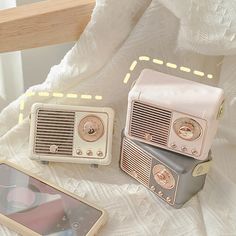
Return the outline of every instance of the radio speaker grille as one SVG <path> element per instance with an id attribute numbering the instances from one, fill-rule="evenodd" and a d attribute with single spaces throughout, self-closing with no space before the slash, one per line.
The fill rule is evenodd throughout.
<path id="1" fill-rule="evenodd" d="M 151 170 L 151 168 L 152 158 L 139 148 L 131 142 L 125 138 L 123 140 L 123 144 L 121 160 L 121 168 L 130 175 L 143 184 L 147 186 L 149 186 L 149 181 Z"/>
<path id="2" fill-rule="evenodd" d="M 73 151 L 73 138 L 74 132 L 75 116 L 75 112 L 67 111 L 53 110 L 39 109 L 37 114 L 36 125 L 35 145 L 34 149 L 35 153 L 40 154 L 44 154 L 51 155 L 49 154 L 64 155 L 72 155 Z M 56 153 L 52 153 L 50 149 L 53 145 L 57 147 Z"/>
<path id="3" fill-rule="evenodd" d="M 148 140 L 145 138 L 147 135 L 151 136 L 151 140 L 149 140 L 150 142 L 155 143 L 159 145 L 167 146 L 171 121 L 172 114 L 170 111 L 158 108 L 154 106 L 148 105 L 144 103 L 135 101 L 133 104 L 131 119 L 130 131 L 130 135 L 137 138 L 144 140 Z"/>

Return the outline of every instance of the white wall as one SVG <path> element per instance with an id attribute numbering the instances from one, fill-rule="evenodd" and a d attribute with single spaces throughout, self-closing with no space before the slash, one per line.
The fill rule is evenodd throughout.
<path id="1" fill-rule="evenodd" d="M 21 52 L 22 63 L 22 67 L 24 80 L 24 84 L 25 90 L 31 86 L 43 82 L 46 78 L 46 77 L 52 66 L 58 64 L 64 56 L 73 45 L 75 43 L 66 43 L 68 44 L 50 46 L 41 48 L 25 50 Z M 39 2 L 39 0 L 16 0 L 17 6 L 30 3 Z"/>
<path id="2" fill-rule="evenodd" d="M 71 47 L 75 44 L 73 43 L 68 43 L 61 45 L 56 45 L 34 49 L 30 49 L 22 51 L 17 52 L 5 53 L 0 54 L 0 110 L 27 90 L 31 86 L 41 83 L 45 80 L 50 69 L 54 65 L 58 64 Z M 34 3 L 40 0 L 0 0 L 0 9 L 8 8 L 18 6 L 25 4 Z"/>
<path id="3" fill-rule="evenodd" d="M 0 54 L 0 109 L 1 109 L 5 106 L 11 101 L 18 97 L 18 96 L 24 92 L 24 88 L 23 77 L 21 59 L 21 53 L 19 52 L 12 52 L 10 53 L 4 53 Z M 14 0 L 8 1 L 10 0 L 1 0 L 0 3 L 0 9 L 15 7 L 16 5 L 16 1 Z"/>

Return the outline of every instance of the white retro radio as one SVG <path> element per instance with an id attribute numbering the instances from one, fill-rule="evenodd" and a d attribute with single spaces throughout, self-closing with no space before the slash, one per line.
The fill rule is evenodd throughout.
<path id="1" fill-rule="evenodd" d="M 92 164 L 107 165 L 111 163 L 112 149 L 113 123 L 114 119 L 114 112 L 111 108 L 103 107 L 93 107 L 73 106 L 49 104 L 41 104 L 37 103 L 32 106 L 31 115 L 30 144 L 30 155 L 31 159 L 35 159 L 41 161 L 68 162 L 75 163 Z"/>
<path id="2" fill-rule="evenodd" d="M 186 155 L 196 159 L 203 160 L 207 158 L 212 142 L 217 130 L 219 120 L 222 110 L 224 98 L 222 89 L 195 82 L 150 70 L 145 68 L 129 93 L 129 97 L 125 135 L 129 138 Z"/>

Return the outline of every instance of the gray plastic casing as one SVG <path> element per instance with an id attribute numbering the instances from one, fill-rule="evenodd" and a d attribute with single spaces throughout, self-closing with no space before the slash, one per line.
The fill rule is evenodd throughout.
<path id="1" fill-rule="evenodd" d="M 186 202 L 190 199 L 203 188 L 206 178 L 206 174 L 201 175 L 197 176 L 193 176 L 193 171 L 195 167 L 202 163 L 208 162 L 212 159 L 211 156 L 211 152 L 209 152 L 208 159 L 203 161 L 191 158 L 187 156 L 162 149 L 154 147 L 150 145 L 136 141 L 126 138 L 122 132 L 121 152 L 121 156 L 120 165 L 121 169 L 141 183 L 149 189 L 166 202 L 166 198 L 170 197 L 172 200 L 169 204 L 176 208 L 179 208 Z M 127 147 L 127 142 L 129 146 L 133 148 L 132 153 L 136 153 L 139 152 L 142 157 L 148 159 L 147 156 L 151 157 L 151 168 L 149 172 L 149 184 L 145 185 L 141 180 L 140 182 L 137 176 L 133 176 L 132 171 L 140 171 L 135 169 L 135 165 L 133 165 L 134 170 L 131 170 L 132 166 L 128 169 L 122 164 L 125 160 L 127 164 L 130 161 L 127 159 L 133 159 L 132 164 L 137 161 L 137 164 L 140 160 L 136 157 L 125 154 Z M 174 189 L 165 189 L 160 186 L 155 180 L 152 171 L 153 167 L 158 164 L 162 164 L 169 170 L 170 170 L 175 179 L 176 183 Z M 157 195 L 160 190 L 163 194 L 163 196 Z M 149 168 L 146 166 L 142 166 L 141 170 Z M 142 161 L 142 165 L 147 162 Z"/>

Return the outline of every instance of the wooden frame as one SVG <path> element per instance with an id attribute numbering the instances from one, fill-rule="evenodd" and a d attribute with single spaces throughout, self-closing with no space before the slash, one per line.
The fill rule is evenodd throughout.
<path id="1" fill-rule="evenodd" d="M 14 51 L 62 43 L 69 42 L 77 40 L 89 21 L 95 4 L 95 0 L 47 0 L 37 3 L 25 5 L 19 7 L 3 10 L 0 11 L 0 52 L 5 52 Z"/>

